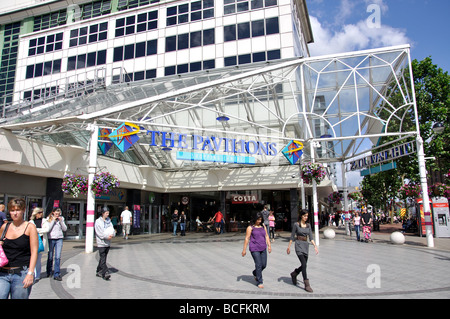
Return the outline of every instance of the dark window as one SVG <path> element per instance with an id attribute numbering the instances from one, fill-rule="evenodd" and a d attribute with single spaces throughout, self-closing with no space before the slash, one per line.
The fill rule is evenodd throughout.
<path id="1" fill-rule="evenodd" d="M 76 66 L 76 56 L 73 56 L 68 58 L 68 65 L 67 69 L 68 71 L 73 70 L 75 70 Z"/>
<path id="2" fill-rule="evenodd" d="M 258 53 L 253 53 L 253 62 L 258 62 L 267 60 L 266 59 L 266 53 L 264 52 L 256 52 Z"/>
<path id="3" fill-rule="evenodd" d="M 189 34 L 180 34 L 182 35 L 178 35 L 178 50 L 186 49 L 189 48 Z"/>
<path id="4" fill-rule="evenodd" d="M 272 51 L 268 51 L 267 54 L 267 59 L 270 60 L 280 59 L 281 57 L 281 55 L 280 50 L 274 50 Z"/>
<path id="5" fill-rule="evenodd" d="M 239 55 L 238 58 L 239 64 L 244 64 L 251 63 L 251 55 L 249 54 L 245 54 L 243 55 Z"/>
<path id="6" fill-rule="evenodd" d="M 249 22 L 244 22 L 246 23 L 242 23 L 238 24 L 238 39 L 243 39 L 250 38 L 250 27 Z"/>
<path id="7" fill-rule="evenodd" d="M 54 61 L 53 62 L 53 68 L 52 72 L 53 74 L 58 73 L 60 73 L 61 67 L 61 59 L 59 59 Z"/>
<path id="8" fill-rule="evenodd" d="M 122 46 L 120 47 L 115 47 L 114 50 L 113 58 L 113 62 L 122 61 L 123 59 L 123 48 Z"/>
<path id="9" fill-rule="evenodd" d="M 237 60 L 236 56 L 231 56 L 233 57 L 226 57 L 224 60 L 225 67 L 226 66 L 232 66 L 237 64 Z"/>
<path id="10" fill-rule="evenodd" d="M 264 0 L 265 2 L 265 7 L 274 6 L 278 5 L 277 4 L 277 0 Z"/>
<path id="11" fill-rule="evenodd" d="M 232 41 L 236 40 L 236 25 L 231 25 L 229 26 L 225 26 L 224 29 L 224 41 Z"/>
<path id="12" fill-rule="evenodd" d="M 215 30 L 213 29 L 203 30 L 203 45 L 215 44 Z"/>
<path id="13" fill-rule="evenodd" d="M 26 74 L 26 79 L 33 78 L 34 74 L 34 65 L 29 65 L 28 67 L 27 65 Z"/>
<path id="14" fill-rule="evenodd" d="M 266 20 L 266 35 L 279 33 L 279 28 L 278 17 L 274 17 L 276 18 L 270 18 Z"/>
<path id="15" fill-rule="evenodd" d="M 187 64 L 181 64 L 183 65 L 178 65 L 177 68 L 177 74 L 180 74 L 189 72 L 189 65 Z"/>
<path id="16" fill-rule="evenodd" d="M 166 52 L 176 51 L 176 36 L 172 36 L 170 37 L 166 37 Z"/>
<path id="17" fill-rule="evenodd" d="M 202 35 L 201 31 L 196 31 L 198 32 L 192 32 L 190 35 L 190 47 L 192 48 L 196 47 L 201 46 L 202 42 Z"/>
<path id="18" fill-rule="evenodd" d="M 264 20 L 259 20 L 255 21 L 252 21 L 252 37 L 263 36 L 264 36 Z"/>
<path id="19" fill-rule="evenodd" d="M 152 55 L 157 54 L 157 40 L 151 40 L 147 41 L 147 55 Z"/>
<path id="20" fill-rule="evenodd" d="M 134 81 L 144 80 L 145 79 L 144 76 L 144 71 L 137 71 L 139 72 L 135 72 L 134 77 Z"/>
<path id="21" fill-rule="evenodd" d="M 106 63 L 106 52 L 107 52 L 106 50 L 102 50 L 102 51 L 97 52 L 97 65 L 107 64 Z"/>
<path id="22" fill-rule="evenodd" d="M 42 76 L 43 72 L 43 63 L 39 63 L 35 65 L 34 77 L 37 77 Z"/>
<path id="23" fill-rule="evenodd" d="M 92 53 L 88 53 L 87 60 L 87 67 L 91 67 L 96 65 L 96 52 L 90 52 Z"/>
<path id="24" fill-rule="evenodd" d="M 136 43 L 135 52 L 135 56 L 136 58 L 145 56 L 146 54 L 146 42 L 139 42 L 141 43 Z"/>
<path id="25" fill-rule="evenodd" d="M 195 62 L 190 64 L 190 72 L 193 72 L 198 71 L 202 69 L 202 63 L 200 62 Z"/>
<path id="26" fill-rule="evenodd" d="M 124 55 L 124 60 L 133 59 L 134 57 L 134 44 L 130 44 L 125 46 Z"/>
<path id="27" fill-rule="evenodd" d="M 251 3 L 251 8 L 254 9 L 263 8 L 264 6 L 264 0 L 252 0 Z"/>
<path id="28" fill-rule="evenodd" d="M 215 60 L 206 60 L 208 61 L 203 61 L 203 68 L 204 70 L 208 69 L 212 69 L 215 68 Z"/>
<path id="29" fill-rule="evenodd" d="M 165 76 L 171 75 L 175 74 L 176 68 L 175 66 L 168 66 L 170 67 L 165 67 Z"/>
<path id="30" fill-rule="evenodd" d="M 156 78 L 156 69 L 151 69 L 153 70 L 146 70 L 145 73 L 146 79 L 155 78 Z"/>
<path id="31" fill-rule="evenodd" d="M 48 62 L 46 62 L 44 63 L 44 67 L 43 76 L 52 74 L 52 61 Z"/>
<path id="32" fill-rule="evenodd" d="M 78 69 L 85 68 L 86 66 L 86 56 L 84 53 L 83 55 L 79 55 L 77 58 L 77 62 L 76 69 Z"/>

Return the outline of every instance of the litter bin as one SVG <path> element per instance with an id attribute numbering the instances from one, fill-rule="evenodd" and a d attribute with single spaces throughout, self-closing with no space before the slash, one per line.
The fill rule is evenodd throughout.
<path id="1" fill-rule="evenodd" d="M 373 221 L 373 231 L 379 231 L 380 229 L 379 221 Z"/>

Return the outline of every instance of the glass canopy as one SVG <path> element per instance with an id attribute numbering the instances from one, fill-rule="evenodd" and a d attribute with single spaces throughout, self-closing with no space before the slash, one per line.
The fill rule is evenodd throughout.
<path id="1" fill-rule="evenodd" d="M 416 114 L 410 66 L 409 45 L 329 56 L 273 61 L 266 63 L 243 65 L 135 82 L 120 83 L 107 86 L 99 85 L 79 96 L 68 99 L 56 97 L 46 103 L 11 106 L 5 113 L 0 127 L 19 135 L 53 144 L 79 146 L 87 149 L 90 141 L 90 125 L 94 124 L 110 133 L 125 123 L 135 131 L 131 134 L 139 137 L 125 153 L 113 144 L 107 134 L 100 134 L 99 142 L 112 146 L 105 155 L 98 149 L 99 156 L 105 156 L 162 170 L 187 170 L 245 166 L 249 163 L 229 163 L 222 161 L 194 160 L 179 155 L 193 142 L 190 156 L 198 150 L 214 155 L 228 151 L 245 155 L 258 153 L 252 166 L 289 165 L 281 149 L 293 139 L 304 144 L 304 161 L 309 161 L 312 149 L 317 162 L 343 162 L 368 151 L 377 144 L 380 137 L 391 136 L 400 139 L 417 134 L 417 125 L 403 126 L 406 112 Z M 396 103 L 391 102 L 390 96 L 396 92 L 400 97 Z M 265 151 L 255 149 L 260 145 L 267 147 Z"/>

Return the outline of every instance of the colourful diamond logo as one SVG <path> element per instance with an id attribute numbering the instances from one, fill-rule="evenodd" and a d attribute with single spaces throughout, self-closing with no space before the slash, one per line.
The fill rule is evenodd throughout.
<path id="1" fill-rule="evenodd" d="M 107 128 L 99 128 L 99 135 L 98 139 L 103 140 L 97 143 L 103 155 L 107 155 L 106 154 L 113 145 L 108 136 L 111 134 L 112 130 Z"/>
<path id="2" fill-rule="evenodd" d="M 290 163 L 292 165 L 296 164 L 299 160 L 303 154 L 303 143 L 302 143 L 298 141 L 291 141 L 282 151 L 283 154 Z"/>
<path id="3" fill-rule="evenodd" d="M 139 140 L 138 134 L 140 130 L 139 126 L 129 123 L 124 123 L 115 130 L 108 136 L 111 141 L 124 153 L 135 143 Z"/>

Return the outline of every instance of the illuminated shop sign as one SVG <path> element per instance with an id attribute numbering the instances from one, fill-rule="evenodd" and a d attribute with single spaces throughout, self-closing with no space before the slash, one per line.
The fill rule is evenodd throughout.
<path id="1" fill-rule="evenodd" d="M 408 142 L 383 151 L 354 161 L 349 163 L 351 171 L 357 170 L 368 167 L 378 165 L 385 162 L 394 160 L 401 157 L 410 155 L 416 152 L 416 146 L 415 142 Z"/>
<path id="2" fill-rule="evenodd" d="M 232 204 L 248 204 L 259 203 L 258 199 L 256 195 L 249 195 L 231 194 Z"/>

